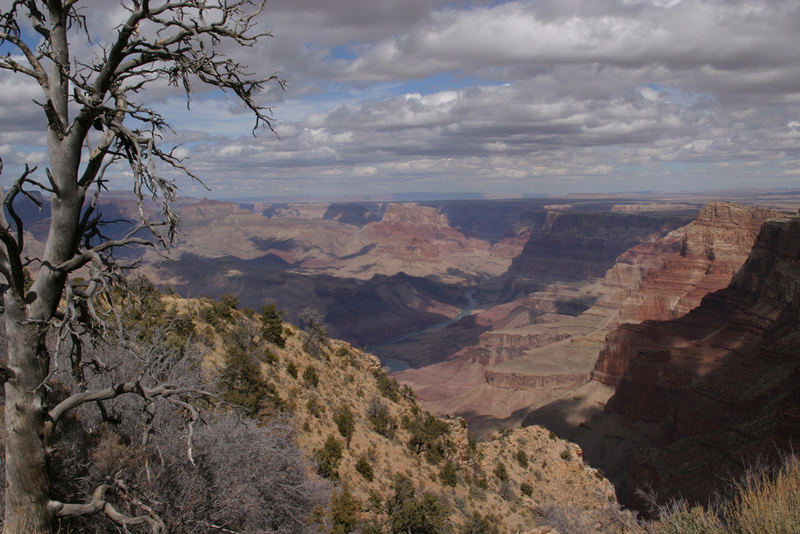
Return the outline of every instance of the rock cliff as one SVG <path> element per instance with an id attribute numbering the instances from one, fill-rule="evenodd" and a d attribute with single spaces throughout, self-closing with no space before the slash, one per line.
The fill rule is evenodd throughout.
<path id="1" fill-rule="evenodd" d="M 800 217 L 766 221 L 747 261 L 726 288 L 707 295 L 696 309 L 676 319 L 665 321 L 647 321 L 639 325 L 626 325 L 609 336 L 601 364 L 606 376 L 617 377 L 619 385 L 606 406 L 606 414 L 588 425 L 579 439 L 591 460 L 616 477 L 621 500 L 630 505 L 637 505 L 636 489 L 650 485 L 662 499 L 680 495 L 694 502 L 704 502 L 712 490 L 721 488 L 727 476 L 740 470 L 743 463 L 772 457 L 790 448 L 800 435 L 800 264 Z M 630 453 L 610 461 L 609 448 L 596 445 L 622 428 L 637 430 L 639 444 L 618 440 L 615 447 Z"/>
<path id="2" fill-rule="evenodd" d="M 648 329 L 646 325 L 624 324 L 652 320 L 666 320 L 678 318 L 696 307 L 705 295 L 726 287 L 747 258 L 763 224 L 767 219 L 783 217 L 783 213 L 773 210 L 738 205 L 726 202 L 712 202 L 700 210 L 694 220 L 688 225 L 672 232 L 663 239 L 631 248 L 618 258 L 617 264 L 607 272 L 605 279 L 607 285 L 615 289 L 601 299 L 600 305 L 618 309 L 612 323 L 621 324 L 619 329 L 609 332 L 593 373 L 597 379 L 608 385 L 616 385 L 631 356 L 628 349 L 636 343 L 620 343 L 621 338 L 633 338 Z M 645 332 L 644 337 L 651 335 Z"/>
<path id="3" fill-rule="evenodd" d="M 736 270 L 745 262 L 764 220 L 783 215 L 778 211 L 713 201 L 698 211 L 692 222 L 671 230 L 670 218 L 656 214 L 651 217 L 614 214 L 552 212 L 526 215 L 533 235 L 510 269 L 519 271 L 514 276 L 535 276 L 539 290 L 474 315 L 475 335 L 473 344 L 459 344 L 442 363 L 404 372 L 397 377 L 414 385 L 428 408 L 439 413 L 459 413 L 469 418 L 492 417 L 512 423 L 524 417 L 531 423 L 557 425 L 568 419 L 575 427 L 601 408 L 614 389 L 594 388 L 608 393 L 604 399 L 596 392 L 589 396 L 572 391 L 589 380 L 590 372 L 605 385 L 615 386 L 630 358 L 628 345 L 620 345 L 619 340 L 648 328 L 646 324 L 618 324 L 653 319 L 674 319 L 698 305 L 703 295 L 728 286 Z M 577 263 L 565 278 L 578 271 L 593 273 L 610 247 L 619 247 L 633 235 L 638 235 L 639 242 L 621 253 L 602 279 L 590 279 L 579 282 L 543 282 L 559 275 L 560 264 L 572 256 Z M 536 412 L 537 408 L 551 402 L 558 402 L 558 409 Z M 554 257 L 552 264 L 537 264 L 537 258 Z M 564 398 L 577 398 L 571 412 Z M 440 340 L 463 323 L 439 333 Z M 426 354 L 425 347 L 420 343 L 417 353 Z M 520 271 L 524 265 L 532 266 L 529 271 Z M 564 240 L 556 246 L 554 241 L 560 236 Z M 619 236 L 611 235 L 625 227 Z"/>

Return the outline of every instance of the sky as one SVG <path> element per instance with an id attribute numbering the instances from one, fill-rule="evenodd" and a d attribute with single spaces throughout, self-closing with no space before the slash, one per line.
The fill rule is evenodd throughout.
<path id="1" fill-rule="evenodd" d="M 178 176 L 182 195 L 245 199 L 289 199 L 371 197 L 415 193 L 478 193 L 493 197 L 653 191 L 674 192 L 755 188 L 773 190 L 800 187 L 800 3 L 795 0 L 342 0 L 269 0 L 258 27 L 273 34 L 251 48 L 226 50 L 261 76 L 276 73 L 288 82 L 285 91 L 272 84 L 257 96 L 260 103 L 272 107 L 274 134 L 268 130 L 253 131 L 253 119 L 234 98 L 212 91 L 195 91 L 188 111 L 183 94 L 162 84 L 144 97 L 171 122 L 175 131 L 167 137 L 208 189 Z M 20 76 L 0 70 L 0 154 L 6 166 L 0 181 L 7 185 L 26 162 L 46 167 L 42 111 L 31 100 L 40 98 L 39 88 Z M 123 12 L 115 1 L 84 1 L 86 17 L 96 43 L 112 33 Z M 129 188 L 124 167 L 111 172 L 115 188 Z M 84 41 L 75 52 L 93 53 Z M 0 9 L 7 9 L 12 0 L 0 0 Z"/>

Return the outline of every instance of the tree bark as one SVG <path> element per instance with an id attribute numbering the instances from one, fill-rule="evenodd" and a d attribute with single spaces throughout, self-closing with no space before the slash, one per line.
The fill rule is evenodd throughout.
<path id="1" fill-rule="evenodd" d="M 6 446 L 5 530 L 8 534 L 39 533 L 48 532 L 50 520 L 48 508 L 49 488 L 45 447 L 40 436 L 44 419 L 43 384 L 48 372 L 48 364 L 44 342 L 44 327 L 29 321 L 25 302 L 20 300 L 13 291 L 7 291 L 4 298 L 5 312 L 5 323 L 8 341 L 8 366 L 13 374 L 5 384 L 5 412 Z"/>

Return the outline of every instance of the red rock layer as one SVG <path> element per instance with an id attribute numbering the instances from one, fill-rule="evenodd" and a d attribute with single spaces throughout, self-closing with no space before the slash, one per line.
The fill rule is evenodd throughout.
<path id="1" fill-rule="evenodd" d="M 617 265 L 606 274 L 606 284 L 620 288 L 603 299 L 600 304 L 607 307 L 616 305 L 620 308 L 615 323 L 674 319 L 687 313 L 698 305 L 705 295 L 726 287 L 747 258 L 765 220 L 782 216 L 781 212 L 723 202 L 712 202 L 700 210 L 692 223 L 671 233 L 662 240 L 633 247 L 619 258 Z M 620 339 L 632 339 L 641 334 L 646 338 L 651 334 L 644 325 L 624 324 L 608 334 L 594 371 L 595 378 L 608 385 L 616 385 L 631 357 L 629 347 L 637 345 L 628 343 L 620 344 Z"/>
<path id="2" fill-rule="evenodd" d="M 681 495 L 691 501 L 701 502 L 747 459 L 770 457 L 800 438 L 800 277 L 800 218 L 766 221 L 748 260 L 727 288 L 708 295 L 694 311 L 671 321 L 648 321 L 636 326 L 626 325 L 608 338 L 620 358 L 607 358 L 604 368 L 609 375 L 625 371 L 605 410 L 633 424 L 643 424 L 650 429 L 651 447 L 634 449 L 628 457 L 620 499 L 629 504 L 636 505 L 636 489 L 649 485 L 663 498 Z"/>

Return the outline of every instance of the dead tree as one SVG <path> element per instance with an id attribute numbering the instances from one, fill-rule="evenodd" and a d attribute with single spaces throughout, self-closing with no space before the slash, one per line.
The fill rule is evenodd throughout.
<path id="1" fill-rule="evenodd" d="M 178 220 L 171 206 L 177 194 L 174 183 L 162 170 L 179 170 L 194 178 L 172 148 L 162 147 L 162 133 L 170 128 L 166 119 L 145 101 L 147 87 L 163 79 L 185 91 L 187 101 L 194 84 L 207 85 L 231 93 L 253 113 L 256 127 L 271 127 L 269 109 L 256 103 L 256 94 L 269 82 L 284 83 L 274 75 L 259 79 L 248 73 L 243 65 L 222 53 L 223 46 L 250 46 L 267 34 L 256 31 L 256 18 L 264 6 L 265 0 L 124 0 L 127 17 L 108 42 L 99 44 L 81 11 L 80 0 L 13 0 L 0 17 L 0 45 L 15 52 L 0 57 L 0 69 L 35 81 L 42 90 L 37 102 L 46 118 L 46 135 L 49 163 L 42 173 L 28 166 L 4 195 L 0 218 L 0 279 L 8 349 L 1 367 L 5 396 L 6 477 L 5 528 L 8 533 L 47 532 L 56 516 L 97 512 L 119 513 L 104 504 L 105 487 L 98 488 L 91 501 L 81 504 L 51 502 L 47 466 L 51 432 L 61 413 L 83 399 L 142 393 L 135 384 L 121 383 L 106 391 L 80 392 L 65 405 L 47 406 L 44 396 L 52 361 L 45 342 L 46 333 L 54 328 L 68 336 L 78 320 L 98 316 L 97 300 L 110 286 L 116 274 L 113 251 L 118 247 L 133 245 L 170 244 Z M 116 162 L 129 166 L 133 179 L 132 189 L 139 201 L 139 223 L 123 239 L 104 239 L 96 208 L 99 195 L 104 189 L 106 168 Z M 15 201 L 24 197 L 39 203 L 35 190 L 49 197 L 49 230 L 41 256 L 31 257 L 25 246 L 23 220 L 15 210 Z M 144 202 L 150 198 L 160 206 L 160 216 L 152 216 Z M 86 41 L 74 50 L 90 50 L 87 57 L 76 57 L 72 45 L 78 38 Z M 172 390 L 155 388 L 144 395 L 172 395 Z M 155 533 L 161 527 L 142 517 Z M 149 230 L 154 238 L 142 239 L 141 230 Z M 26 278 L 26 266 L 34 273 L 32 281 Z M 80 269 L 82 282 L 70 276 Z"/>

